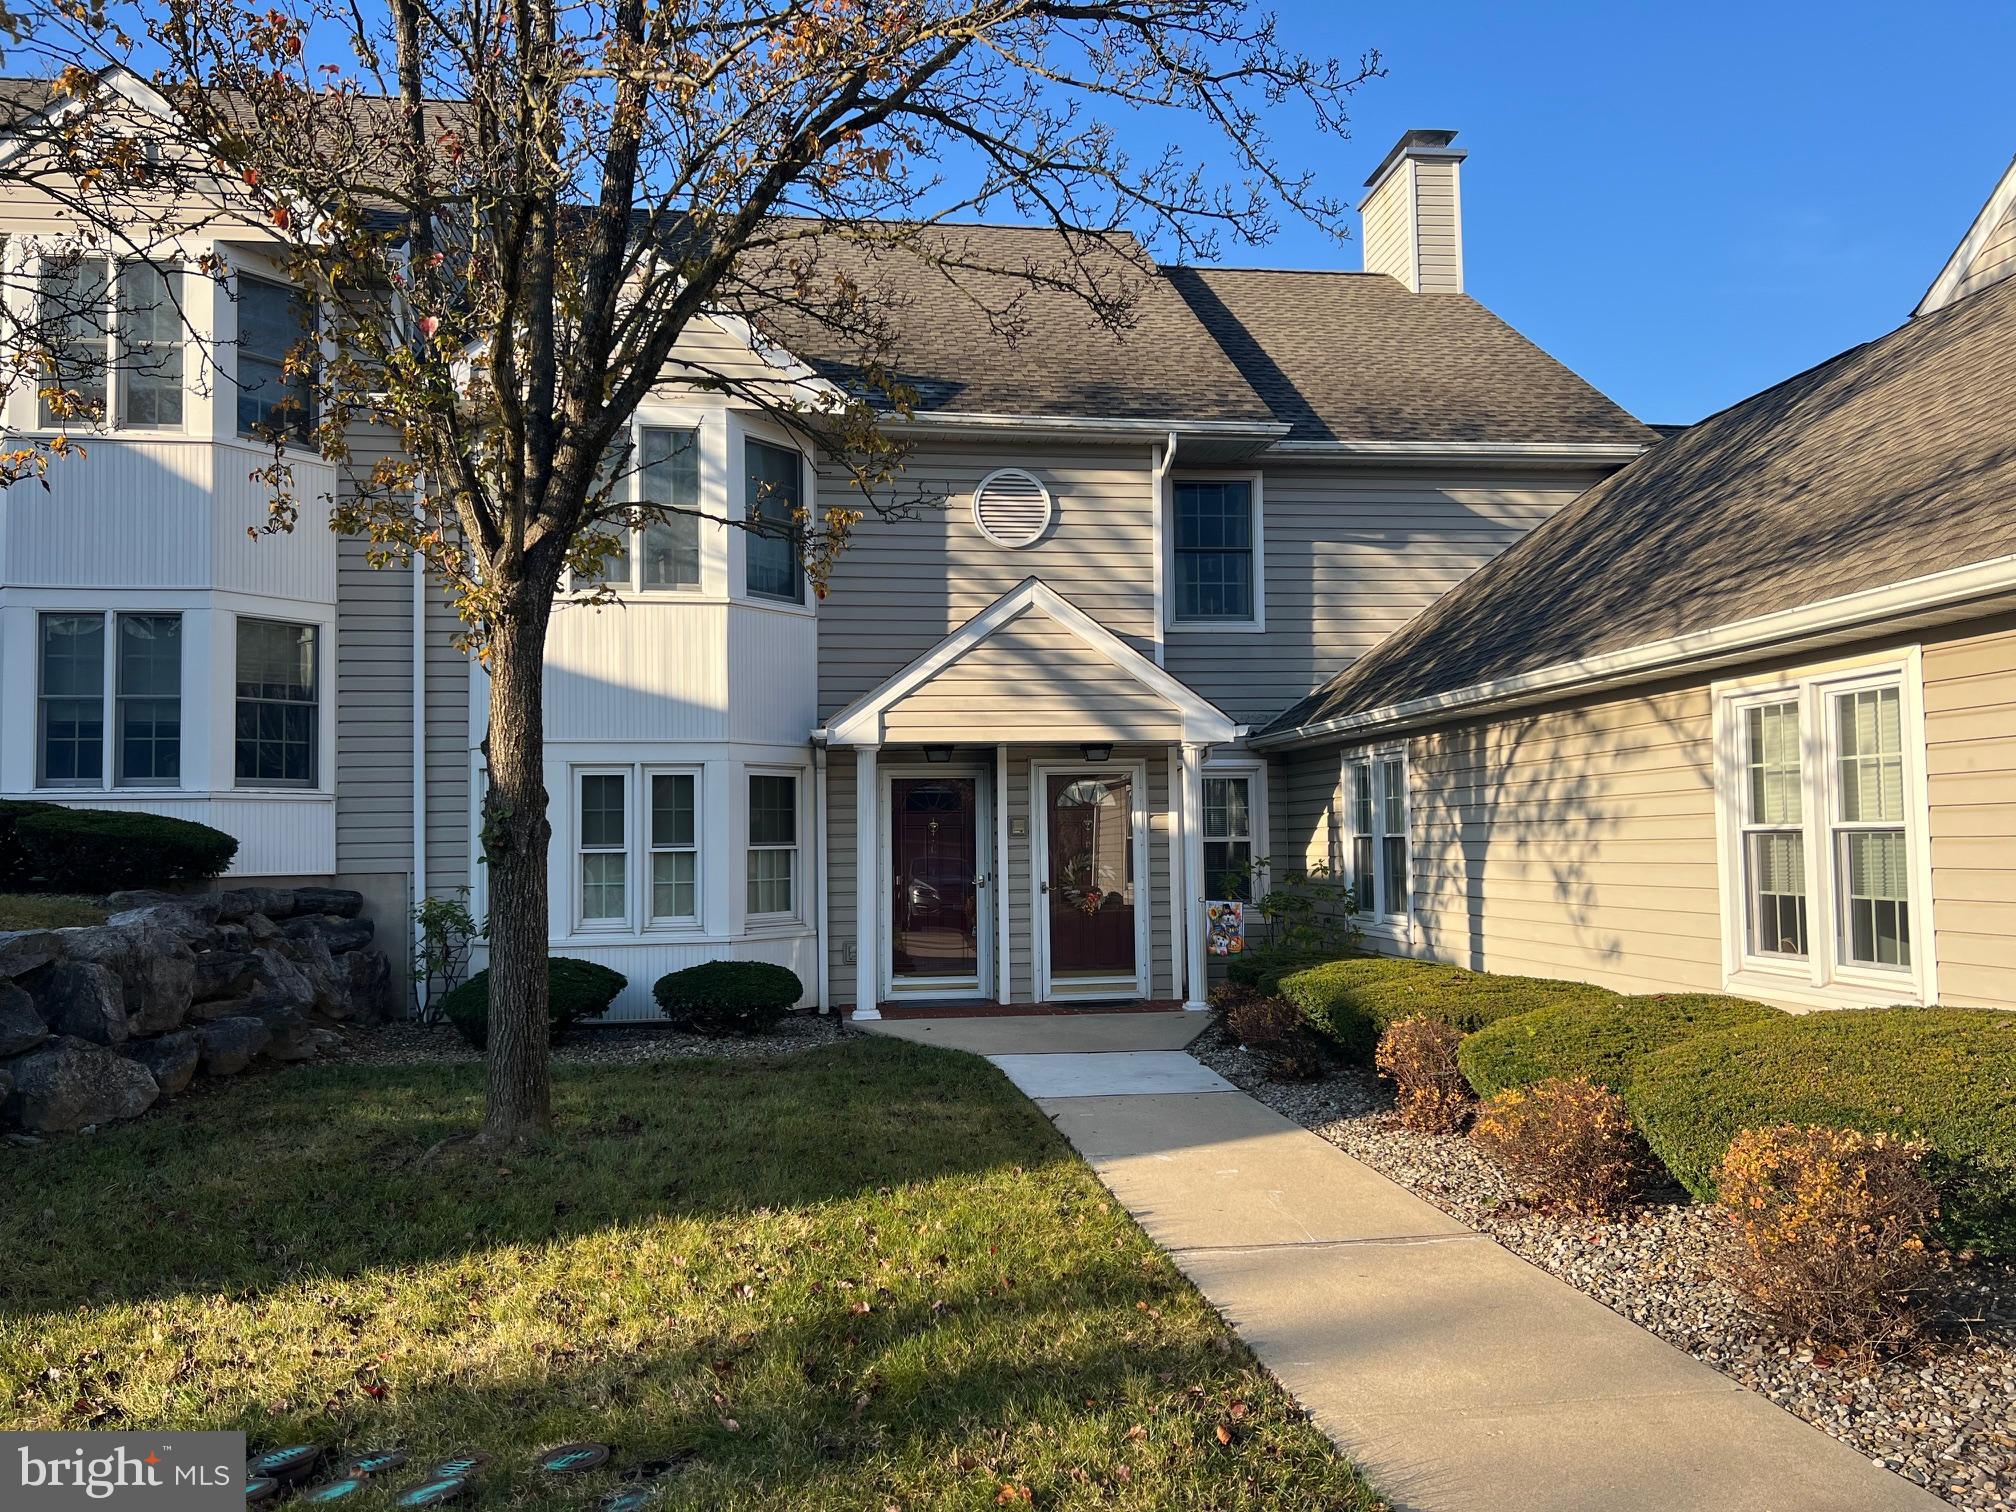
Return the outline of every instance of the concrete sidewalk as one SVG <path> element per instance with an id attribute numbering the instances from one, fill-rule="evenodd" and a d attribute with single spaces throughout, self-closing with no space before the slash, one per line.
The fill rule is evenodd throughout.
<path id="1" fill-rule="evenodd" d="M 1529 1264 L 1238 1091 L 1169 1091 L 1171 1048 L 1195 1036 L 1195 1015 L 1116 1015 L 1065 1019 L 911 1021 L 882 1031 L 986 1054 L 1027 1090 L 1153 1238 L 1166 1249 L 1272 1371 L 1396 1506 L 1419 1512 L 1933 1512 L 1946 1505 Z"/>

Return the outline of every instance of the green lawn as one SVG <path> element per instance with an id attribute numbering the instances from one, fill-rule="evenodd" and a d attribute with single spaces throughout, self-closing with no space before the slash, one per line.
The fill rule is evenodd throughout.
<path id="1" fill-rule="evenodd" d="M 611 1471 L 559 1485 L 524 1467 L 536 1449 L 574 1439 L 610 1441 L 623 1461 L 689 1456 L 662 1501 L 678 1508 L 1050 1507 L 1372 1509 L 1379 1504 L 1032 1108 L 982 1061 L 882 1039 L 770 1062 L 689 1062 L 560 1070 L 555 1093 L 563 1130 L 550 1154 L 505 1160 L 424 1153 L 477 1120 L 480 1067 L 302 1069 L 194 1095 L 131 1126 L 0 1157 L 0 1423 L 11 1429 L 155 1426 L 246 1429 L 256 1450 L 305 1436 L 357 1450 L 399 1444 L 421 1457 L 477 1447 L 498 1457 L 480 1487 L 482 1507 L 583 1507 L 616 1482 Z M 345 1506 L 388 1506 L 384 1493 Z"/>
<path id="2" fill-rule="evenodd" d="M 61 928 L 101 924 L 108 918 L 107 912 L 95 899 L 61 894 L 25 894 L 0 892 L 0 931 L 22 930 L 36 928 Z"/>

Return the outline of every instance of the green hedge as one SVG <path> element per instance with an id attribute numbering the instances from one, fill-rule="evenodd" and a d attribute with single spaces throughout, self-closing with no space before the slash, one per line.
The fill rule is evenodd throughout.
<path id="1" fill-rule="evenodd" d="M 716 960 L 671 973 L 659 979 L 652 990 L 662 1012 L 676 1027 L 707 1035 L 758 1032 L 775 1024 L 805 993 L 797 974 L 779 965 L 755 961 Z"/>
<path id="2" fill-rule="evenodd" d="M 549 1033 L 555 1037 L 578 1020 L 600 1017 L 627 984 L 627 978 L 610 967 L 574 958 L 552 957 L 548 961 Z M 441 998 L 440 1010 L 468 1043 L 481 1050 L 487 1046 L 489 1007 L 488 970 L 479 972 Z"/>
<path id="3" fill-rule="evenodd" d="M 1788 1015 L 1686 1041 L 1641 1060 L 1624 1091 L 1628 1108 L 1657 1156 L 1696 1198 L 1713 1199 L 1717 1168 L 1731 1138 L 1742 1129 L 1783 1124 L 1822 1125 L 1919 1137 L 1931 1145 L 1946 1209 L 1942 1222 L 1947 1241 L 2002 1255 L 2016 1254 L 2016 1015 L 1989 1010 L 1891 1008 Z"/>
<path id="4" fill-rule="evenodd" d="M 1663 994 L 1648 996 L 1563 1001 L 1490 1023 L 1461 1042 L 1457 1059 L 1466 1078 L 1481 1099 L 1551 1078 L 1584 1077 L 1621 1094 L 1633 1066 L 1644 1056 L 1701 1035 L 1782 1017 L 1779 1011 L 1749 1000 L 1713 994 Z"/>
<path id="5" fill-rule="evenodd" d="M 0 800 L 0 891 L 21 892 L 30 890 L 34 879 L 17 832 L 18 823 L 30 816 L 59 809 L 58 805 L 32 800 Z"/>
<path id="6" fill-rule="evenodd" d="M 1365 957 L 1333 961 L 1283 977 L 1278 991 L 1349 1056 L 1369 1063 L 1380 1035 L 1394 1022 L 1414 1016 L 1437 1018 L 1469 1034 L 1503 1018 L 1559 1003 L 1589 1003 L 1613 1000 L 1617 995 L 1601 988 L 1568 981 L 1474 973 L 1457 967 L 1404 959 Z"/>
<path id="7" fill-rule="evenodd" d="M 50 806 L 13 818 L 12 843 L 30 880 L 25 889 L 64 893 L 101 894 L 131 888 L 168 887 L 216 878 L 228 868 L 239 842 L 224 832 L 199 823 L 137 811 Z"/>
<path id="8" fill-rule="evenodd" d="M 1275 949 L 1262 947 L 1228 959 L 1225 970 L 1226 979 L 1235 984 L 1252 988 L 1267 996 L 1278 995 L 1281 981 L 1285 976 L 1336 959 L 1336 950 Z"/>

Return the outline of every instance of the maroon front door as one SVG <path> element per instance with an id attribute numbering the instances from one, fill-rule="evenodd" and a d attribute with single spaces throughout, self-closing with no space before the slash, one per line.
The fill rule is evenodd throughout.
<path id="1" fill-rule="evenodd" d="M 977 982 L 979 971 L 979 880 L 978 783 L 974 776 L 891 778 L 891 972 L 896 979 Z"/>
<path id="2" fill-rule="evenodd" d="M 1054 984 L 1068 987 L 1074 980 L 1133 979 L 1137 971 L 1132 776 L 1124 773 L 1049 774 L 1046 781 L 1047 869 L 1044 887 L 1048 909 L 1050 978 Z"/>

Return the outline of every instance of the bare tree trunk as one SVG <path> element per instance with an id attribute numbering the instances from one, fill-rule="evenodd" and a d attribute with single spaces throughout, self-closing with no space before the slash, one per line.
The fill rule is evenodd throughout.
<path id="1" fill-rule="evenodd" d="M 515 1146 L 537 1141 L 551 1129 L 547 953 L 549 923 L 548 850 L 550 837 L 543 760 L 543 659 L 551 596 L 532 592 L 508 614 L 492 641 L 488 746 L 489 785 L 483 805 L 483 839 L 489 874 L 489 956 L 488 1105 L 480 1140 L 491 1146 Z"/>

